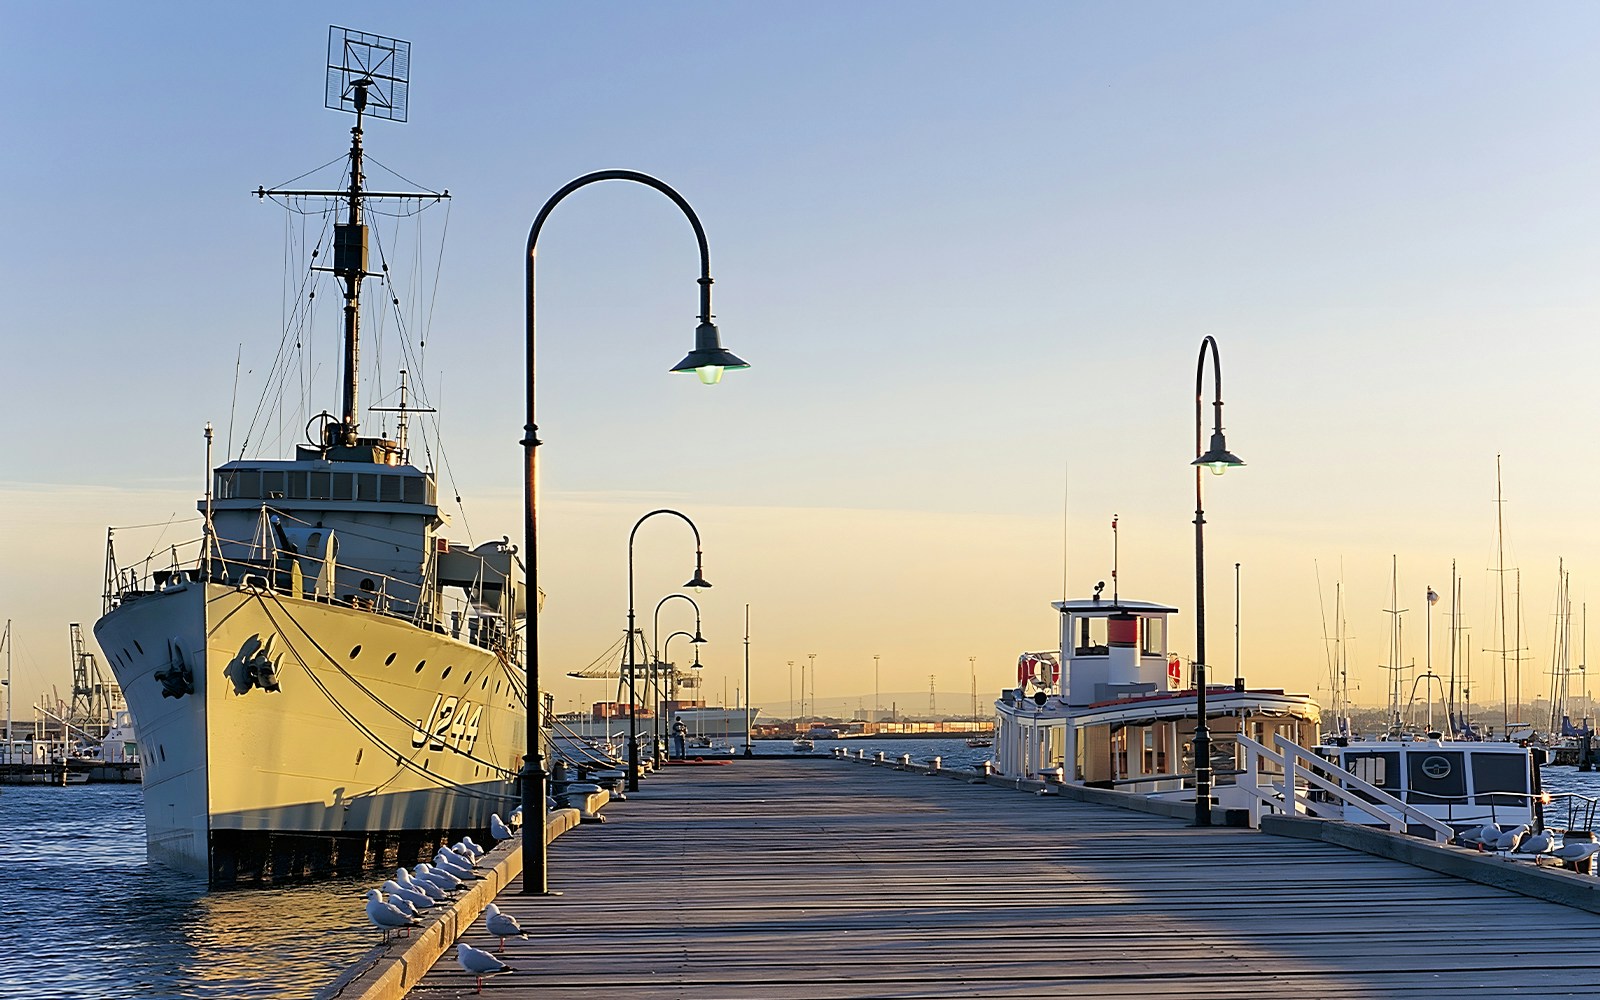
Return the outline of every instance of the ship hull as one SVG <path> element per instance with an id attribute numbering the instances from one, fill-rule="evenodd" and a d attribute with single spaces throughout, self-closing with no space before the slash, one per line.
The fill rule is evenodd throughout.
<path id="1" fill-rule="evenodd" d="M 270 882 L 412 862 L 452 836 L 488 829 L 490 813 L 510 811 L 520 799 L 515 779 L 526 744 L 526 716 L 516 672 L 492 651 L 371 611 L 260 590 L 189 581 L 123 602 L 94 628 L 135 718 L 142 759 L 148 850 L 151 861 L 207 877 L 213 885 Z M 273 664 L 273 691 L 256 674 L 264 664 Z"/>

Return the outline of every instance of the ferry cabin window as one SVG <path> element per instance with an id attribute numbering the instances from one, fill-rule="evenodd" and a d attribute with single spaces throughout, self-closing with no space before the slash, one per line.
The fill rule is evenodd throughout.
<path id="1" fill-rule="evenodd" d="M 1083 617 L 1076 620 L 1074 624 L 1074 646 L 1073 655 L 1078 656 L 1101 656 L 1108 655 L 1108 628 L 1107 619 L 1100 617 L 1095 618 Z"/>
<path id="2" fill-rule="evenodd" d="M 1459 751 L 1425 751 L 1408 753 L 1407 758 L 1407 785 L 1410 793 L 1409 801 L 1418 805 L 1464 803 L 1466 795 L 1466 776 L 1463 753 Z"/>
<path id="3" fill-rule="evenodd" d="M 1140 618 L 1141 630 L 1141 656 L 1159 656 L 1164 655 L 1166 651 L 1165 629 L 1166 624 L 1165 620 L 1160 618 Z"/>
<path id="4" fill-rule="evenodd" d="M 1475 800 L 1478 804 L 1502 806 L 1526 806 L 1530 792 L 1526 758 L 1523 754 L 1507 753 L 1477 753 L 1472 755 L 1471 762 Z"/>

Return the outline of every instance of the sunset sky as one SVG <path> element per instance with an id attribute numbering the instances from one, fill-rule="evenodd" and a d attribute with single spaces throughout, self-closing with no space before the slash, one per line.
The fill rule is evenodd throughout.
<path id="1" fill-rule="evenodd" d="M 1496 455 L 1503 465 L 1505 566 L 1520 571 L 1524 698 L 1548 690 L 1560 559 L 1579 615 L 1600 569 L 1595 429 L 1600 422 L 1600 6 L 1581 3 L 1435 3 L 701 2 L 589 4 L 282 3 L 272 6 L 12 3 L 0 1 L 0 187 L 9 195 L 0 258 L 6 472 L 0 485 L 0 619 L 13 619 L 16 712 L 69 677 L 68 624 L 99 616 L 108 525 L 125 561 L 197 536 L 207 420 L 237 450 L 253 420 L 287 311 L 283 211 L 250 195 L 341 157 L 352 119 L 323 107 L 323 66 L 330 22 L 411 41 L 410 121 L 366 128 L 374 181 L 450 189 L 451 205 L 419 217 L 444 252 L 401 275 L 410 323 L 427 339 L 424 391 L 440 413 L 454 539 L 521 538 L 523 243 L 538 208 L 567 181 L 601 167 L 646 171 L 682 192 L 705 224 L 723 342 L 754 365 L 712 389 L 667 371 L 693 344 L 698 263 L 690 228 L 668 200 L 638 184 L 596 184 L 561 203 L 540 237 L 538 343 L 544 672 L 562 710 L 611 697 L 611 682 L 567 680 L 615 642 L 626 624 L 628 532 L 646 510 L 672 506 L 695 519 L 705 543 L 705 670 L 714 702 L 742 687 L 746 604 L 753 703 L 781 715 L 810 653 L 823 707 L 871 710 L 877 654 L 883 703 L 925 712 L 931 675 L 942 712 L 967 712 L 972 656 L 984 701 L 1013 680 L 1017 653 L 1055 645 L 1055 601 L 1111 578 L 1113 516 L 1119 517 L 1121 595 L 1176 605 L 1174 652 L 1194 653 L 1193 388 L 1201 338 L 1220 344 L 1228 444 L 1248 467 L 1205 482 L 1209 660 L 1232 676 L 1235 562 L 1240 564 L 1240 665 L 1249 682 L 1328 696 L 1324 634 L 1342 581 L 1356 700 L 1385 700 L 1392 558 L 1397 562 L 1407 661 L 1426 662 L 1427 587 L 1445 596 L 1431 618 L 1435 669 L 1446 669 L 1450 566 L 1460 567 L 1477 700 L 1498 702 Z M 677 519 L 657 518 L 640 531 L 635 586 L 641 620 L 692 571 L 692 539 Z M 312 410 L 337 408 L 337 309 L 325 302 Z M 254 437 L 282 456 L 305 418 L 292 412 Z M 362 357 L 390 363 L 397 348 L 375 333 Z M 682 601 L 669 603 L 662 631 L 690 626 Z"/>

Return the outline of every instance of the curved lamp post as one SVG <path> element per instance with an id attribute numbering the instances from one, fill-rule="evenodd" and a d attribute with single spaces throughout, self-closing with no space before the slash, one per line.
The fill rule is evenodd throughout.
<path id="1" fill-rule="evenodd" d="M 697 626 L 696 632 L 692 635 L 688 631 L 679 630 L 672 633 L 668 636 L 663 644 L 662 651 L 663 656 L 669 655 L 670 641 L 679 636 L 690 638 L 692 644 L 705 641 L 699 638 L 699 630 Z M 691 667 L 696 670 L 700 669 L 698 645 L 695 645 L 695 658 Z M 660 665 L 658 662 L 658 670 Z"/>
<path id="2" fill-rule="evenodd" d="M 722 348 L 711 310 L 709 255 L 703 228 L 689 204 L 672 188 L 654 177 L 632 170 L 602 170 L 578 177 L 556 192 L 540 210 L 529 230 L 525 257 L 526 409 L 523 445 L 525 452 L 525 602 L 532 605 L 524 611 L 528 647 L 525 651 L 528 746 L 522 775 L 525 867 L 522 890 L 523 894 L 548 894 L 545 830 L 547 814 L 546 777 L 541 743 L 542 695 L 539 683 L 539 661 L 537 589 L 537 427 L 535 417 L 535 283 L 536 243 L 545 221 L 554 207 L 572 192 L 595 182 L 617 180 L 638 182 L 664 193 L 687 216 L 697 240 L 701 265 L 699 322 L 695 332 L 695 347 L 671 371 L 694 371 L 705 384 L 715 384 L 725 370 L 748 368 L 748 364 Z"/>
<path id="3" fill-rule="evenodd" d="M 635 618 L 634 599 L 634 574 L 633 545 L 639 528 L 651 517 L 662 514 L 671 514 L 683 520 L 693 530 L 696 546 L 696 564 L 692 578 L 682 586 L 689 588 L 708 588 L 712 585 L 703 578 L 701 544 L 699 532 L 693 521 L 681 512 L 671 509 L 658 509 L 645 514 L 636 523 L 629 535 L 629 551 L 628 588 L 629 598 L 628 621 L 629 634 L 633 635 Z M 635 792 L 638 788 L 640 760 L 637 739 L 635 681 L 636 667 L 634 645 L 630 642 L 628 654 L 629 698 L 629 711 L 630 727 L 628 748 L 629 758 L 627 789 Z"/>
<path id="4" fill-rule="evenodd" d="M 1202 469 L 1208 468 L 1218 476 L 1230 468 L 1246 464 L 1227 450 L 1221 422 L 1222 409 L 1220 359 L 1214 337 L 1206 336 L 1202 341 L 1197 368 L 1196 387 L 1195 460 L 1191 463 L 1195 468 L 1196 513 L 1195 520 L 1196 598 L 1196 649 L 1195 680 L 1197 691 L 1197 723 L 1194 737 L 1195 759 L 1195 823 L 1199 826 L 1211 826 L 1212 773 L 1206 699 L 1205 602 L 1203 539 Z M 1208 347 L 1213 360 L 1214 384 L 1214 419 L 1209 449 L 1201 453 L 1202 412 L 1204 363 Z"/>
<path id="5" fill-rule="evenodd" d="M 685 594 L 675 593 L 664 597 L 657 603 L 653 616 L 652 640 L 654 644 L 654 668 L 652 676 L 656 683 L 656 693 L 655 703 L 664 705 L 666 699 L 660 691 L 659 678 L 663 663 L 663 646 L 660 642 L 659 631 L 659 616 L 662 606 L 674 598 L 686 600 L 694 607 L 696 619 L 694 632 L 690 641 L 697 645 L 707 642 L 701 633 L 701 613 L 697 603 L 693 598 Z M 662 739 L 667 734 L 663 713 L 657 712 L 653 731 L 656 737 L 657 761 L 661 760 L 660 752 L 663 745 Z M 675 693 L 669 684 L 668 693 Z"/>

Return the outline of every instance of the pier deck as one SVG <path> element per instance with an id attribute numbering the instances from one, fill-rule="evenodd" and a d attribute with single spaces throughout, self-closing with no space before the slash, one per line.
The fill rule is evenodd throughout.
<path id="1" fill-rule="evenodd" d="M 534 934 L 508 943 L 504 957 L 518 971 L 488 980 L 484 996 L 648 998 L 1088 997 L 1415 998 L 1600 995 L 1600 916 L 1334 846 L 1230 828 L 1199 829 L 1165 817 L 829 759 L 798 761 L 754 758 L 723 767 L 675 768 L 648 779 L 638 793 L 607 808 L 607 825 L 578 829 L 550 845 L 550 884 L 562 897 L 524 897 L 516 880 L 495 901 Z M 452 949 L 408 995 L 419 999 L 472 994 L 473 980 L 455 965 Z M 493 949 L 480 918 L 461 940 Z"/>

